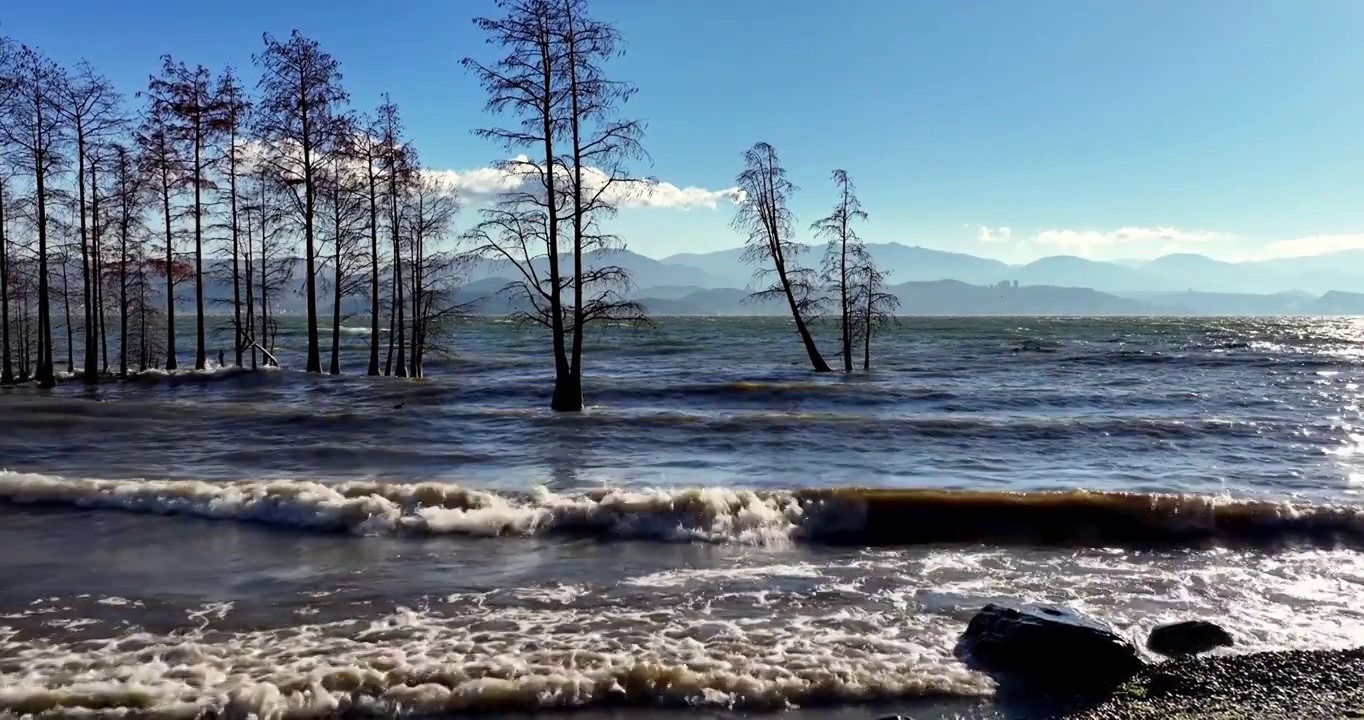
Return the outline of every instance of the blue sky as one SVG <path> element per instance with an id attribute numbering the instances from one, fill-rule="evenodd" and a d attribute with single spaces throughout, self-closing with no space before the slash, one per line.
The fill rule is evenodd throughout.
<path id="1" fill-rule="evenodd" d="M 1153 257 L 1171 251 L 1199 252 L 1229 259 L 1308 254 L 1364 244 L 1364 54 L 1357 51 L 1364 4 L 1355 0 L 853 0 L 841 2 L 810 0 L 594 0 L 594 13 L 617 24 L 628 42 L 628 54 L 615 63 L 615 74 L 640 86 L 629 112 L 648 121 L 649 175 L 688 191 L 659 196 L 662 206 L 626 210 L 615 225 L 633 250 L 652 256 L 727 248 L 742 242 L 727 226 L 734 210 L 722 191 L 732 186 L 743 150 L 759 139 L 776 145 L 800 190 L 793 207 L 803 227 L 826 212 L 834 197 L 828 173 L 839 166 L 853 174 L 872 219 L 863 232 L 867 241 L 915 244 L 1019 261 L 1063 252 L 1104 259 Z M 297 27 L 337 55 L 356 106 L 371 107 L 386 90 L 397 100 L 428 167 L 458 172 L 475 188 L 501 150 L 471 136 L 470 129 L 488 124 L 481 90 L 458 64 L 465 55 L 490 56 L 470 18 L 495 11 L 491 0 L 399 0 L 393 3 L 304 0 L 249 0 L 229 5 L 162 1 L 55 0 L 7 5 L 0 30 L 69 63 L 86 57 L 130 93 L 142 88 L 162 53 L 215 68 L 232 63 L 254 80 L 251 59 L 265 30 L 282 36 Z"/>

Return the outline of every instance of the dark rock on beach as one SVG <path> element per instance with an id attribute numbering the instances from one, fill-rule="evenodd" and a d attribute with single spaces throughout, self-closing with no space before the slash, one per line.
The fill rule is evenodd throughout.
<path id="1" fill-rule="evenodd" d="M 1146 644 L 1147 649 L 1155 653 L 1172 658 L 1176 658 L 1205 653 L 1220 647 L 1230 647 L 1234 645 L 1234 640 L 1230 633 L 1219 625 L 1208 621 L 1194 620 L 1159 626 L 1152 630 Z"/>
<path id="2" fill-rule="evenodd" d="M 1120 684 L 1145 667 L 1137 647 L 1127 638 L 1108 625 L 1064 607 L 988 604 L 976 614 L 959 640 L 956 653 L 967 665 L 997 677 L 1005 684 L 1014 684 L 1043 693 L 1060 692 L 1080 695 L 1105 692 Z"/>

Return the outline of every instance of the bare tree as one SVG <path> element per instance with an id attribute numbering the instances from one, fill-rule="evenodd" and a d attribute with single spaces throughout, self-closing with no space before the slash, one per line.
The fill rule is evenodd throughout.
<path id="1" fill-rule="evenodd" d="M 879 269 L 870 256 L 864 252 L 853 271 L 853 275 L 858 303 L 856 322 L 863 341 L 863 368 L 868 371 L 871 367 L 871 346 L 872 338 L 876 331 L 885 326 L 896 322 L 895 310 L 900 306 L 900 300 L 896 295 L 885 291 L 885 278 L 887 273 Z"/>
<path id="2" fill-rule="evenodd" d="M 603 64 L 620 53 L 620 36 L 612 26 L 589 17 L 583 0 L 500 0 L 505 17 L 476 19 L 488 41 L 506 53 L 492 65 L 465 58 L 464 63 L 488 92 L 487 110 L 517 118 L 515 125 L 476 131 L 479 136 L 498 141 L 510 150 L 524 150 L 536 155 L 535 161 L 524 157 L 502 163 L 504 169 L 523 181 L 503 196 L 497 207 L 483 211 L 483 223 L 472 234 L 476 257 L 504 259 L 522 276 L 507 289 L 521 296 L 529 310 L 518 315 L 544 326 L 551 333 L 555 365 L 555 387 L 550 407 L 561 412 L 582 409 L 582 357 L 585 328 L 594 321 L 643 321 L 642 307 L 626 298 L 630 280 L 622 267 L 608 265 L 589 266 L 589 259 L 604 260 L 607 250 L 620 246 L 619 239 L 604 232 L 600 222 L 616 213 L 616 202 L 629 191 L 642 191 L 647 182 L 625 172 L 628 161 L 647 157 L 640 144 L 643 123 L 618 117 L 618 109 L 634 94 L 634 86 L 607 78 Z M 564 253 L 572 255 L 571 270 L 561 266 Z M 546 268 L 543 273 L 537 266 L 543 256 Z"/>
<path id="3" fill-rule="evenodd" d="M 0 146 L 16 167 L 26 167 L 32 174 L 34 189 L 32 222 L 38 238 L 36 294 L 37 316 L 36 342 L 37 356 L 35 376 L 41 387 L 52 387 L 56 383 L 53 356 L 49 276 L 49 229 L 48 206 L 53 190 L 53 177 L 66 166 L 64 151 L 68 138 L 56 105 L 65 79 L 61 68 L 32 48 L 23 45 L 16 51 L 12 66 L 12 91 L 2 109 L 5 116 L 0 120 Z"/>
<path id="4" fill-rule="evenodd" d="M 217 111 L 213 118 L 213 132 L 221 141 L 221 165 L 226 175 L 228 212 L 227 225 L 231 258 L 231 278 L 233 290 L 233 328 L 235 363 L 238 367 L 242 366 L 247 337 L 251 335 L 249 322 L 243 316 L 243 290 L 250 294 L 250 269 L 242 267 L 244 253 L 239 203 L 241 197 L 239 187 L 244 165 L 247 136 L 246 129 L 252 105 L 230 66 L 219 77 L 215 94 Z"/>
<path id="5" fill-rule="evenodd" d="M 745 168 L 737 177 L 737 185 L 743 195 L 732 224 L 736 230 L 747 234 L 747 246 L 743 256 L 745 262 L 762 265 L 754 274 L 755 285 L 768 285 L 756 291 L 749 298 L 759 301 L 785 299 L 812 366 L 817 373 L 832 371 L 819 352 L 808 326 L 821 309 L 823 299 L 818 292 L 816 272 L 799 265 L 798 257 L 806 248 L 793 240 L 794 217 L 787 206 L 790 197 L 797 188 L 787 177 L 773 146 L 760 141 L 744 153 Z"/>
<path id="6" fill-rule="evenodd" d="M 444 328 L 446 322 L 462 313 L 464 308 L 454 300 L 462 261 L 460 257 L 449 251 L 447 242 L 460 207 L 454 188 L 433 175 L 423 174 L 416 179 L 403 214 L 408 249 L 411 308 L 411 325 L 410 358 L 407 364 L 411 377 L 423 377 L 425 355 L 432 346 L 432 341 Z"/>
<path id="7" fill-rule="evenodd" d="M 331 246 L 331 260 L 332 326 L 329 374 L 340 375 L 340 342 L 343 319 L 343 301 L 361 290 L 366 279 L 362 274 L 368 260 L 365 256 L 363 245 L 367 211 L 364 194 L 364 180 L 352 165 L 354 157 L 350 154 L 352 130 L 336 138 L 345 145 L 331 152 L 331 164 L 322 175 L 321 181 L 324 197 L 321 203 L 327 221 L 322 236 Z"/>
<path id="8" fill-rule="evenodd" d="M 620 35 L 612 25 L 589 17 L 586 0 L 557 0 L 556 37 L 563 49 L 562 81 L 567 99 L 562 127 L 569 149 L 559 163 L 568 169 L 566 176 L 573 235 L 573 310 L 569 376 L 564 387 L 556 391 L 558 409 L 578 410 L 582 408 L 582 359 L 585 328 L 590 321 L 637 322 L 644 320 L 643 306 L 625 297 L 632 282 L 624 268 L 607 264 L 586 268 L 585 257 L 591 252 L 604 260 L 606 251 L 624 246 L 620 239 L 603 231 L 601 221 L 617 214 L 616 200 L 624 193 L 647 191 L 649 181 L 630 176 L 625 165 L 628 161 L 648 158 L 641 143 L 645 127 L 641 121 L 618 117 L 619 108 L 636 93 L 635 85 L 607 78 L 603 63 L 623 53 Z"/>
<path id="9" fill-rule="evenodd" d="M 523 278 L 511 287 L 521 289 L 534 312 L 527 317 L 545 326 L 551 332 L 555 371 L 555 390 L 551 402 L 552 409 L 573 410 L 581 403 L 570 399 L 573 381 L 566 342 L 563 297 L 565 285 L 560 264 L 561 182 L 556 152 L 557 125 L 566 98 L 562 88 L 561 75 L 564 51 L 555 34 L 558 17 L 551 0 L 498 0 L 505 17 L 475 19 L 475 24 L 487 35 L 486 42 L 501 48 L 506 54 L 490 65 L 466 57 L 462 64 L 476 76 L 488 95 L 486 109 L 493 114 L 508 114 L 520 121 L 511 127 L 475 130 L 478 136 L 498 142 L 510 150 L 526 149 L 539 155 L 541 161 L 518 158 L 501 163 L 502 169 L 524 179 L 520 187 L 505 194 L 497 208 L 489 209 L 475 235 L 476 253 L 499 257 L 515 266 Z M 547 259 L 546 277 L 541 278 L 532 261 L 542 251 Z M 532 248 L 531 239 L 543 241 Z"/>
<path id="10" fill-rule="evenodd" d="M 279 365 L 273 354 L 277 324 L 271 311 L 270 300 L 279 296 L 291 280 L 294 266 L 289 250 L 287 228 L 282 218 L 286 213 L 281 196 L 285 193 L 275 184 L 277 179 L 269 167 L 260 166 L 249 175 L 248 192 L 249 202 L 243 207 L 244 223 L 248 229 L 247 245 L 255 247 L 251 280 L 256 284 L 255 300 L 260 311 L 254 315 L 259 328 L 250 341 L 254 352 L 260 350 L 267 365 Z"/>
<path id="11" fill-rule="evenodd" d="M 196 334 L 196 369 L 207 368 L 203 255 L 205 215 L 204 192 L 214 190 L 212 168 L 213 154 L 210 150 L 222 128 L 222 106 L 209 70 L 201 65 L 191 68 L 167 55 L 162 58 L 163 68 L 160 76 L 151 78 L 148 92 L 156 109 L 165 115 L 169 135 L 179 148 L 184 162 L 184 172 L 178 184 L 188 187 L 192 195 L 190 214 L 193 224 L 195 281 Z"/>
<path id="12" fill-rule="evenodd" d="M 351 153 L 363 167 L 364 183 L 364 197 L 368 219 L 366 227 L 370 243 L 369 270 L 370 331 L 368 375 L 377 376 L 381 374 L 380 363 L 381 274 L 382 270 L 379 240 L 379 210 L 384 182 L 381 171 L 384 154 L 382 142 L 383 128 L 378 118 L 372 118 L 361 123 L 359 129 L 352 134 Z M 385 114 L 381 107 L 379 119 Z M 392 103 L 386 99 L 385 105 Z"/>
<path id="13" fill-rule="evenodd" d="M 851 372 L 853 365 L 853 345 L 857 330 L 855 322 L 857 312 L 853 272 L 865 260 L 866 250 L 853 225 L 856 221 L 865 221 L 868 217 L 856 195 L 855 186 L 845 170 L 833 170 L 832 177 L 838 193 L 838 200 L 831 214 L 815 222 L 810 228 L 817 236 L 827 240 L 822 272 L 824 283 L 838 302 L 841 334 L 841 348 L 845 372 Z"/>
<path id="14" fill-rule="evenodd" d="M 0 157 L 0 385 L 12 385 L 15 381 L 11 336 L 10 313 L 10 298 L 12 290 L 9 239 L 9 205 L 11 198 L 9 190 L 11 171 Z M 0 34 L 0 124 L 6 121 L 6 109 L 13 100 L 17 87 L 14 64 L 15 56 L 15 46 L 9 38 Z"/>
<path id="15" fill-rule="evenodd" d="M 341 107 L 349 98 L 342 87 L 338 62 L 315 42 L 294 31 L 287 41 L 280 41 L 268 34 L 264 35 L 265 50 L 254 57 L 262 73 L 258 86 L 261 96 L 256 121 L 257 136 L 268 147 L 264 160 L 291 192 L 294 206 L 302 221 L 305 256 L 308 327 L 307 372 L 321 372 L 318 327 L 316 280 L 316 247 L 317 175 L 326 162 L 322 155 L 340 129 L 338 122 Z"/>
<path id="16" fill-rule="evenodd" d="M 122 128 L 121 99 L 109 80 L 96 72 L 88 62 L 81 62 L 62 85 L 57 106 L 74 135 L 76 167 L 76 209 L 81 280 L 84 335 L 84 358 L 82 378 L 88 383 L 97 382 L 99 373 L 98 315 L 98 289 L 100 272 L 96 266 L 94 228 L 89 216 L 98 211 L 94 208 L 93 167 L 96 147 Z"/>
<path id="17" fill-rule="evenodd" d="M 137 136 L 142 172 L 149 180 L 158 196 L 163 222 L 162 247 L 164 254 L 166 348 L 165 369 L 172 372 L 178 368 L 176 348 L 175 309 L 177 276 L 175 272 L 176 238 L 173 226 L 174 218 L 172 204 L 185 163 L 183 158 L 171 135 L 168 110 L 161 103 L 153 101 L 148 108 Z"/>
<path id="18" fill-rule="evenodd" d="M 134 303 L 134 282 L 145 293 L 145 271 L 146 267 L 145 248 L 142 242 L 142 214 L 148 198 L 146 180 L 133 152 L 126 145 L 116 144 L 112 147 L 111 171 L 113 176 L 110 200 L 112 206 L 112 223 L 117 239 L 116 279 L 119 325 L 119 376 L 126 378 L 129 372 L 131 343 L 130 324 Z M 138 334 L 139 342 L 145 342 L 144 334 Z"/>
<path id="19" fill-rule="evenodd" d="M 406 320 L 405 285 L 403 276 L 401 210 L 403 200 L 412 189 L 417 173 L 418 162 L 415 148 L 402 137 L 404 133 L 397 106 L 386 96 L 378 110 L 377 125 L 380 154 L 379 158 L 387 186 L 385 196 L 388 207 L 388 224 L 391 242 L 392 292 L 390 307 L 389 345 L 384 374 L 405 377 L 409 374 L 406 363 Z"/>
<path id="20" fill-rule="evenodd" d="M 13 264 L 11 260 L 10 229 L 10 207 L 12 199 L 7 168 L 0 166 L 0 385 L 9 385 L 15 382 L 11 328 L 11 313 L 10 298 L 16 287 Z"/>

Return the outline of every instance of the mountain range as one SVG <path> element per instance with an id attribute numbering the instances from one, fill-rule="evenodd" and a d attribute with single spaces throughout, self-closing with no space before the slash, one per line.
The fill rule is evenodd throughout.
<path id="1" fill-rule="evenodd" d="M 866 245 L 870 254 L 881 267 L 889 271 L 891 282 L 954 280 L 977 285 L 994 285 L 1004 281 L 1027 285 L 1088 288 L 1111 293 L 1144 292 L 1194 292 L 1254 294 L 1301 292 L 1318 295 L 1331 291 L 1364 291 L 1364 250 L 1349 250 L 1315 256 L 1248 262 L 1227 262 L 1195 254 L 1171 254 L 1147 261 L 1104 262 L 1064 255 L 1045 257 L 1026 264 L 1013 264 L 966 254 L 893 243 Z M 646 288 L 657 285 L 688 285 L 706 288 L 743 288 L 748 284 L 752 268 L 741 261 L 742 247 L 702 254 L 679 254 L 656 260 L 623 251 L 613 253 L 613 261 L 632 271 L 639 287 Z M 812 248 L 802 256 L 806 264 L 818 265 L 820 249 Z"/>
<path id="2" fill-rule="evenodd" d="M 872 257 L 889 273 L 890 290 L 900 297 L 902 313 L 927 315 L 1022 314 L 1081 315 L 1364 315 L 1364 250 L 1350 250 L 1315 256 L 1252 262 L 1226 262 L 1195 254 L 1173 254 L 1147 261 L 1100 262 L 1072 256 L 1055 256 L 1017 265 L 966 254 L 891 243 L 867 245 Z M 659 260 L 624 250 L 596 252 L 586 260 L 589 267 L 613 264 L 626 268 L 635 283 L 631 294 L 656 315 L 761 315 L 786 313 L 780 304 L 757 305 L 746 302 L 752 267 L 742 263 L 742 247 L 709 253 L 673 255 Z M 475 302 L 483 313 L 500 315 L 515 305 L 499 293 L 517 273 L 507 262 L 490 259 L 477 262 L 470 268 L 459 293 L 460 301 Z M 295 290 L 281 297 L 279 312 L 302 312 L 302 261 L 295 272 Z M 819 263 L 819 249 L 812 248 L 801 257 L 809 266 Z M 230 286 L 209 288 L 209 297 L 231 297 Z M 347 302 L 346 313 L 364 312 L 363 302 Z M 537 270 L 543 273 L 549 263 L 541 258 Z"/>

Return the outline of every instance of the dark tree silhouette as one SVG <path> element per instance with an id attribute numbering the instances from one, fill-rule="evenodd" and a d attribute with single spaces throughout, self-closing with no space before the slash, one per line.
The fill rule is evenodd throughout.
<path id="1" fill-rule="evenodd" d="M 250 295 L 250 271 L 242 266 L 244 253 L 240 212 L 240 187 L 245 161 L 248 123 L 252 106 L 233 69 L 229 67 L 218 78 L 215 94 L 217 112 L 213 115 L 213 132 L 221 141 L 221 167 L 225 175 L 228 212 L 227 225 L 231 258 L 231 277 L 233 292 L 233 327 L 235 365 L 242 366 L 251 325 L 243 315 L 243 291 Z"/>
<path id="2" fill-rule="evenodd" d="M 483 223 L 472 233 L 474 257 L 503 259 L 516 267 L 521 278 L 508 287 L 531 309 L 517 315 L 542 325 L 551 332 L 556 383 L 550 407 L 560 412 L 582 410 L 582 358 L 585 327 L 594 321 L 643 321 L 642 307 L 626 298 L 630 280 L 623 268 L 611 265 L 588 266 L 589 255 L 602 260 L 605 250 L 620 246 L 619 239 L 602 231 L 600 222 L 615 213 L 618 200 L 630 191 L 647 191 L 647 181 L 630 177 L 624 167 L 629 160 L 647 157 L 640 144 L 644 124 L 617 117 L 619 107 L 635 92 L 632 85 L 607 79 L 603 63 L 620 53 L 620 37 L 612 26 L 590 18 L 583 0 L 501 0 L 504 17 L 476 19 L 488 42 L 506 53 L 491 65 L 467 57 L 462 64 L 476 75 L 488 95 L 487 110 L 517 119 L 512 126 L 477 130 L 479 136 L 499 142 L 509 150 L 525 150 L 537 158 L 522 157 L 501 163 L 502 169 L 520 181 L 517 187 L 505 193 L 496 207 L 483 210 Z M 573 257 L 571 269 L 561 266 L 565 252 Z M 543 273 L 537 266 L 542 256 L 546 267 Z"/>
<path id="3" fill-rule="evenodd" d="M 389 342 L 384 375 L 408 376 L 406 349 L 406 308 L 402 253 L 401 207 L 416 178 L 418 163 L 415 148 L 404 139 L 404 131 L 397 107 L 386 95 L 383 104 L 378 108 L 377 126 L 380 151 L 379 158 L 387 186 L 385 196 L 388 207 L 388 225 L 390 236 L 392 270 L 389 337 Z"/>
<path id="4" fill-rule="evenodd" d="M 11 318 L 10 297 L 13 290 L 11 276 L 9 234 L 9 215 L 8 210 L 11 199 L 9 189 L 9 180 L 4 168 L 0 166 L 0 385 L 12 385 L 15 381 L 14 366 L 12 352 L 10 316 Z"/>
<path id="5" fill-rule="evenodd" d="M 510 127 L 475 130 L 478 136 L 498 142 L 510 150 L 525 149 L 539 156 L 540 162 L 522 157 L 500 163 L 501 169 L 523 180 L 520 187 L 505 194 L 498 207 L 486 210 L 484 222 L 475 234 L 476 253 L 500 257 L 514 264 L 523 278 L 511 287 L 521 289 L 534 311 L 530 318 L 544 325 L 551 332 L 556 380 L 550 407 L 556 410 L 578 410 L 582 397 L 573 398 L 571 368 L 566 344 L 563 293 L 565 286 L 560 263 L 561 180 L 556 153 L 556 137 L 565 99 L 560 78 L 564 53 L 556 38 L 558 16 L 550 0 L 499 0 L 498 7 L 506 13 L 502 18 L 477 18 L 474 23 L 486 34 L 486 43 L 500 47 L 506 54 L 490 65 L 466 57 L 462 64 L 476 76 L 488 95 L 486 109 L 493 114 L 507 114 L 520 121 Z M 546 277 L 541 278 L 532 261 L 542 252 L 547 260 Z M 532 248 L 530 238 L 544 240 Z"/>
<path id="6" fill-rule="evenodd" d="M 320 183 L 324 195 L 321 204 L 327 220 L 322 235 L 330 243 L 332 272 L 329 283 L 332 294 L 332 322 L 329 373 L 336 376 L 341 373 L 340 344 L 343 319 L 343 301 L 363 288 L 365 277 L 361 274 L 367 264 L 363 244 L 367 214 L 364 193 L 364 179 L 353 165 L 356 158 L 352 153 L 354 129 L 350 129 L 335 139 L 343 145 L 331 151 L 331 165 L 324 169 Z"/>
<path id="7" fill-rule="evenodd" d="M 117 239 L 117 255 L 116 266 L 119 326 L 119 376 L 127 378 L 129 372 L 131 345 L 130 325 L 136 290 L 141 290 L 145 298 L 145 249 L 141 241 L 142 213 L 147 204 L 146 182 L 132 150 L 120 143 L 112 147 L 111 171 L 113 176 L 109 199 L 112 206 L 113 224 Z M 139 344 L 145 343 L 145 329 L 138 334 Z M 145 313 L 144 303 L 137 303 L 137 307 Z"/>
<path id="8" fill-rule="evenodd" d="M 831 174 L 838 193 L 838 200 L 831 214 L 815 222 L 811 227 L 817 236 L 827 240 L 822 272 L 824 282 L 839 305 L 841 351 L 845 372 L 851 372 L 853 365 L 853 346 L 857 330 L 855 322 L 857 314 L 854 272 L 866 259 L 866 250 L 853 225 L 856 221 L 865 221 L 868 217 L 856 195 L 854 184 L 845 171 L 838 168 Z"/>
<path id="9" fill-rule="evenodd" d="M 315 42 L 294 31 L 287 40 L 281 41 L 268 34 L 264 35 L 265 49 L 254 58 L 262 73 L 258 87 L 260 94 L 255 126 L 257 136 L 267 149 L 262 161 L 276 174 L 281 185 L 289 189 L 295 210 L 302 220 L 306 270 L 305 284 L 308 329 L 307 372 L 321 372 L 316 285 L 316 227 L 318 175 L 325 162 L 324 149 L 334 146 L 333 138 L 339 131 L 340 108 L 349 98 L 342 87 L 339 63 Z"/>
<path id="10" fill-rule="evenodd" d="M 379 207 L 384 184 L 380 170 L 383 154 L 381 143 L 382 128 L 375 118 L 361 123 L 361 129 L 353 133 L 351 153 L 363 167 L 365 204 L 368 217 L 366 228 L 370 244 L 369 271 L 370 286 L 368 290 L 370 305 L 370 329 L 368 375 L 377 376 L 381 374 L 380 361 L 381 274 L 382 270 L 379 240 Z"/>
<path id="11" fill-rule="evenodd" d="M 162 268 L 165 274 L 165 308 L 166 355 L 164 367 L 168 372 L 178 369 L 176 347 L 175 308 L 177 278 L 174 272 L 176 239 L 173 226 L 174 219 L 172 203 L 185 163 L 171 135 L 169 113 L 162 103 L 153 100 L 147 109 L 137 136 L 142 172 L 150 181 L 158 196 L 163 222 L 163 257 Z"/>
<path id="12" fill-rule="evenodd" d="M 0 163 L 0 385 L 9 385 L 15 383 L 14 366 L 12 352 L 10 316 L 10 298 L 12 290 L 11 273 L 9 258 L 9 229 L 10 177 L 9 168 Z M 6 109 L 13 100 L 17 87 L 14 64 L 16 48 L 10 38 L 0 35 L 0 124 L 6 121 Z"/>
<path id="13" fill-rule="evenodd" d="M 644 308 L 624 295 L 632 283 L 625 269 L 614 265 L 584 266 L 589 252 L 604 258 L 603 251 L 623 247 L 621 240 L 603 230 L 600 222 L 617 214 L 616 200 L 625 193 L 648 191 L 649 180 L 631 177 L 626 168 L 627 161 L 648 158 L 641 144 L 645 126 L 640 121 L 620 118 L 617 111 L 637 92 L 633 85 L 607 78 L 604 62 L 622 53 L 623 44 L 615 27 L 589 17 L 586 0 L 556 0 L 556 39 L 563 49 L 562 81 L 567 99 L 562 125 L 568 148 L 559 162 L 564 167 L 573 237 L 573 304 L 569 374 L 563 386 L 556 389 L 556 407 L 568 410 L 582 409 L 582 360 L 585 328 L 591 321 L 643 322 Z"/>
<path id="14" fill-rule="evenodd" d="M 82 295 L 84 337 L 84 358 L 82 378 L 88 383 L 97 383 L 99 375 L 99 302 L 98 297 L 101 272 L 97 255 L 98 233 L 97 208 L 94 161 L 98 146 L 123 130 L 125 121 L 121 112 L 121 99 L 109 80 L 98 74 L 87 62 L 82 62 L 63 84 L 57 106 L 71 130 L 75 144 L 77 217 Z"/>
<path id="15" fill-rule="evenodd" d="M 434 175 L 422 174 L 415 180 L 412 190 L 407 196 L 403 216 L 408 259 L 411 306 L 411 323 L 410 356 L 407 366 L 411 377 L 424 377 L 424 358 L 431 348 L 432 338 L 446 322 L 461 315 L 465 308 L 454 301 L 462 260 L 445 245 L 460 207 L 454 189 Z"/>
<path id="16" fill-rule="evenodd" d="M 213 190 L 213 155 L 211 150 L 222 127 L 222 107 L 210 71 L 201 65 L 191 68 L 167 55 L 162 58 L 163 68 L 160 76 L 151 78 L 148 92 L 153 102 L 168 120 L 167 127 L 170 137 L 178 146 L 185 165 L 179 184 L 187 187 L 192 194 L 191 216 L 193 224 L 195 280 L 196 336 L 195 369 L 207 368 L 204 288 L 206 284 L 203 267 L 204 192 Z"/>
<path id="17" fill-rule="evenodd" d="M 757 301 L 785 299 L 812 366 L 817 373 L 832 371 L 819 352 L 808 326 L 821 309 L 822 299 L 818 291 L 816 272 L 798 265 L 798 255 L 806 249 L 793 239 L 794 217 L 787 205 L 796 187 L 787 177 L 774 148 L 769 143 L 759 142 L 744 153 L 745 168 L 737 177 L 737 186 L 743 195 L 731 226 L 747 235 L 747 246 L 743 256 L 745 262 L 762 265 L 754 274 L 754 284 L 767 286 L 753 292 L 750 298 Z"/>
<path id="18" fill-rule="evenodd" d="M 871 346 L 872 338 L 876 331 L 885 326 L 897 322 L 895 311 L 900 305 L 900 300 L 896 295 L 885 291 L 885 282 L 886 273 L 879 269 L 868 254 L 864 252 L 853 273 L 859 310 L 856 320 L 863 340 L 863 368 L 867 370 L 871 368 Z"/>
<path id="19" fill-rule="evenodd" d="M 16 167 L 25 167 L 31 174 L 34 192 L 32 221 L 37 235 L 36 301 L 37 311 L 35 378 L 41 387 L 53 387 L 56 382 L 53 354 L 50 294 L 49 239 L 49 204 L 54 193 L 53 180 L 66 164 L 65 149 L 68 139 L 57 105 L 66 79 L 63 70 L 32 47 L 22 46 L 16 51 L 12 65 L 12 90 L 2 110 L 4 115 L 0 120 L 0 147 Z"/>

